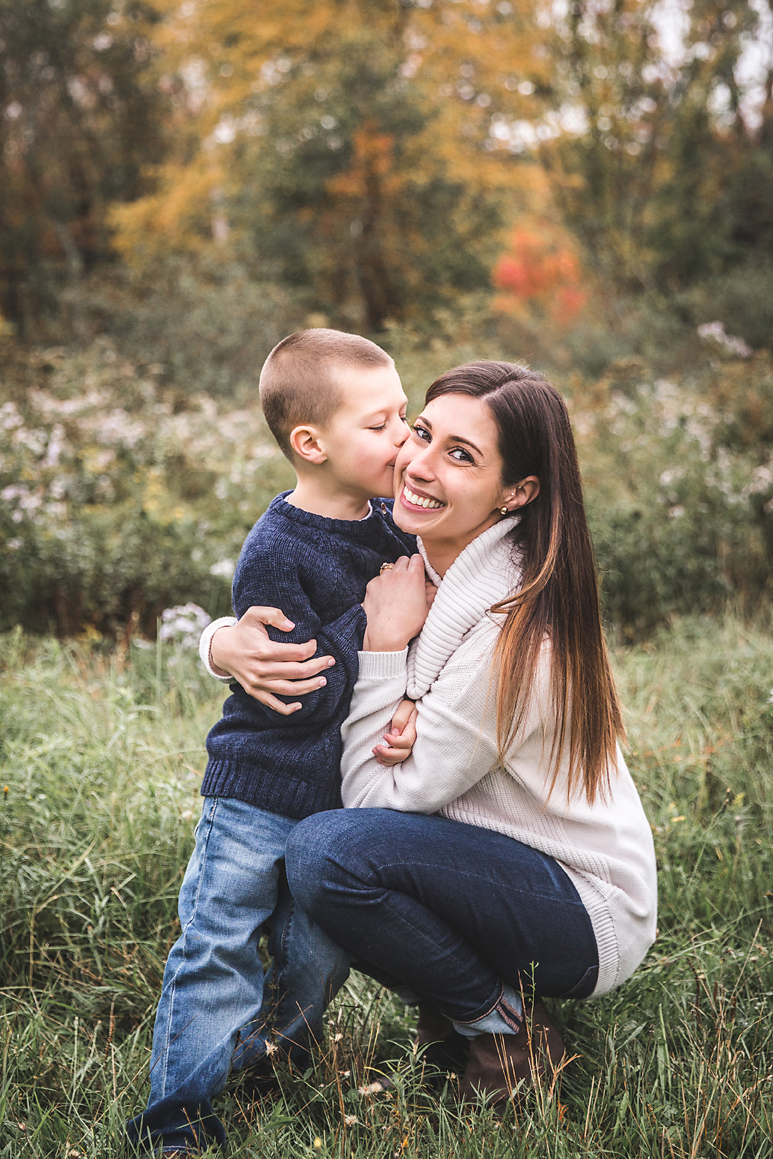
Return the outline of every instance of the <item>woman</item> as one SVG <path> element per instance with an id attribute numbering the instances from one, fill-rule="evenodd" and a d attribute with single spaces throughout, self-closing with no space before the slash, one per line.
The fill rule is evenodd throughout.
<path id="1" fill-rule="evenodd" d="M 397 457 L 394 516 L 400 528 L 417 534 L 427 572 L 439 590 L 429 609 L 421 570 L 402 562 L 370 584 L 365 602 L 368 624 L 350 715 L 344 727 L 343 800 L 348 809 L 309 817 L 295 828 L 287 847 L 287 878 L 298 903 L 338 944 L 434 1005 L 472 1042 L 461 1093 L 483 1089 L 500 1101 L 536 1068 L 558 1065 L 564 1048 L 538 998 L 599 996 L 621 984 L 642 960 L 655 935 L 656 875 L 651 831 L 617 743 L 623 724 L 601 630 L 595 574 L 572 432 L 561 396 L 538 374 L 508 363 L 479 362 L 452 370 L 433 383 L 412 435 Z M 416 740 L 410 758 L 392 768 L 380 762 L 392 746 L 380 742 L 405 695 L 417 702 Z M 530 1055 L 528 1022 L 538 1033 Z"/>
<path id="2" fill-rule="evenodd" d="M 403 561 L 370 583 L 364 604 L 369 621 L 350 715 L 344 726 L 343 799 L 347 809 L 308 817 L 295 828 L 287 848 L 287 875 L 297 902 L 331 937 L 377 974 L 413 991 L 423 1004 L 419 1039 L 469 1037 L 471 1050 L 460 1093 L 470 1099 L 478 1089 L 503 1102 L 517 1083 L 560 1064 L 565 1049 L 539 998 L 601 996 L 623 982 L 639 964 L 654 938 L 656 910 L 655 859 L 650 829 L 618 746 L 623 724 L 601 630 L 596 582 L 569 415 L 557 391 L 539 374 L 509 363 L 478 362 L 449 371 L 429 389 L 424 410 L 397 459 L 394 516 L 401 529 L 417 533 L 426 571 L 438 590 L 430 607 L 421 567 Z M 408 759 L 388 729 L 405 696 L 416 702 L 416 742 Z"/>

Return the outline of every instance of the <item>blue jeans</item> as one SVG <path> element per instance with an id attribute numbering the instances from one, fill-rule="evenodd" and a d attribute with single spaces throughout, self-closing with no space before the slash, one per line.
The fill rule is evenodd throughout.
<path id="1" fill-rule="evenodd" d="M 287 841 L 286 866 L 290 889 L 308 915 L 353 956 L 375 967 L 374 976 L 389 977 L 424 999 L 433 1000 L 448 1017 L 460 1023 L 473 1023 L 501 1007 L 504 984 L 542 996 L 585 997 L 593 991 L 598 973 L 598 953 L 590 919 L 570 878 L 555 860 L 500 833 L 438 817 L 365 808 L 315 814 L 299 823 Z"/>
<path id="2" fill-rule="evenodd" d="M 168 956 L 155 1024 L 151 1064 L 151 1091 L 147 1110 L 127 1125 L 127 1138 L 134 1147 L 197 1147 L 213 1141 L 224 1145 L 225 1133 L 211 1106 L 211 1098 L 224 1088 L 230 1068 L 239 1069 L 264 1059 L 269 1038 L 301 1060 L 309 1041 L 320 1034 L 325 1004 L 347 978 L 350 960 L 295 904 L 284 877 L 283 862 L 287 838 L 298 822 L 233 799 L 206 798 L 196 833 L 196 842 L 178 898 L 182 933 Z M 266 979 L 259 955 L 259 943 L 263 927 L 269 920 L 272 967 Z"/>

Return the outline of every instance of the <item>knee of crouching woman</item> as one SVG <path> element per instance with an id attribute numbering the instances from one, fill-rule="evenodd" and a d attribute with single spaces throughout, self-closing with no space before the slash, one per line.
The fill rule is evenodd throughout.
<path id="1" fill-rule="evenodd" d="M 288 883 L 295 900 L 312 917 L 325 893 L 330 867 L 330 851 L 336 848 L 336 821 L 342 811 L 335 811 L 312 815 L 300 821 L 288 836 L 285 852 L 285 860 Z"/>

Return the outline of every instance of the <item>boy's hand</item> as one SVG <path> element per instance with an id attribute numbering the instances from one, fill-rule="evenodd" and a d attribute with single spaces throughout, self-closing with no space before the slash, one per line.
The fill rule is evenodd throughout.
<path id="1" fill-rule="evenodd" d="M 374 747 L 373 752 L 379 764 L 390 767 L 400 764 L 409 757 L 416 740 L 416 722 L 418 713 L 414 702 L 406 699 L 401 702 L 392 719 L 390 731 L 384 736 L 385 745 L 378 745 Z"/>
<path id="2" fill-rule="evenodd" d="M 264 625 L 270 625 L 282 631 L 291 631 L 294 626 L 278 608 L 252 607 L 246 611 L 237 624 L 220 628 L 213 634 L 210 650 L 211 662 L 221 674 L 233 676 L 250 696 L 283 715 L 291 715 L 302 707 L 301 703 L 284 704 L 276 695 L 299 696 L 322 687 L 327 682 L 319 674 L 336 663 L 332 656 L 311 658 L 316 650 L 316 640 L 310 640 L 303 644 L 276 643 L 269 638 Z"/>

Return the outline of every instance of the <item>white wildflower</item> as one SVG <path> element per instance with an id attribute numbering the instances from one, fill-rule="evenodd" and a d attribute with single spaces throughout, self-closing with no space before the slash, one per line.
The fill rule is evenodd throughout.
<path id="1" fill-rule="evenodd" d="M 211 575 L 227 579 L 232 579 L 235 569 L 235 564 L 231 559 L 224 558 L 211 566 L 209 570 Z"/>
<path id="2" fill-rule="evenodd" d="M 202 631 L 212 618 L 200 607 L 192 602 L 184 605 L 166 609 L 162 612 L 159 638 L 163 641 L 175 642 L 186 648 L 196 648 Z"/>
<path id="3" fill-rule="evenodd" d="M 729 335 L 725 332 L 724 324 L 720 321 L 698 325 L 697 332 L 701 338 L 714 340 L 729 353 L 742 358 L 747 358 L 751 356 L 753 351 L 742 338 Z"/>

